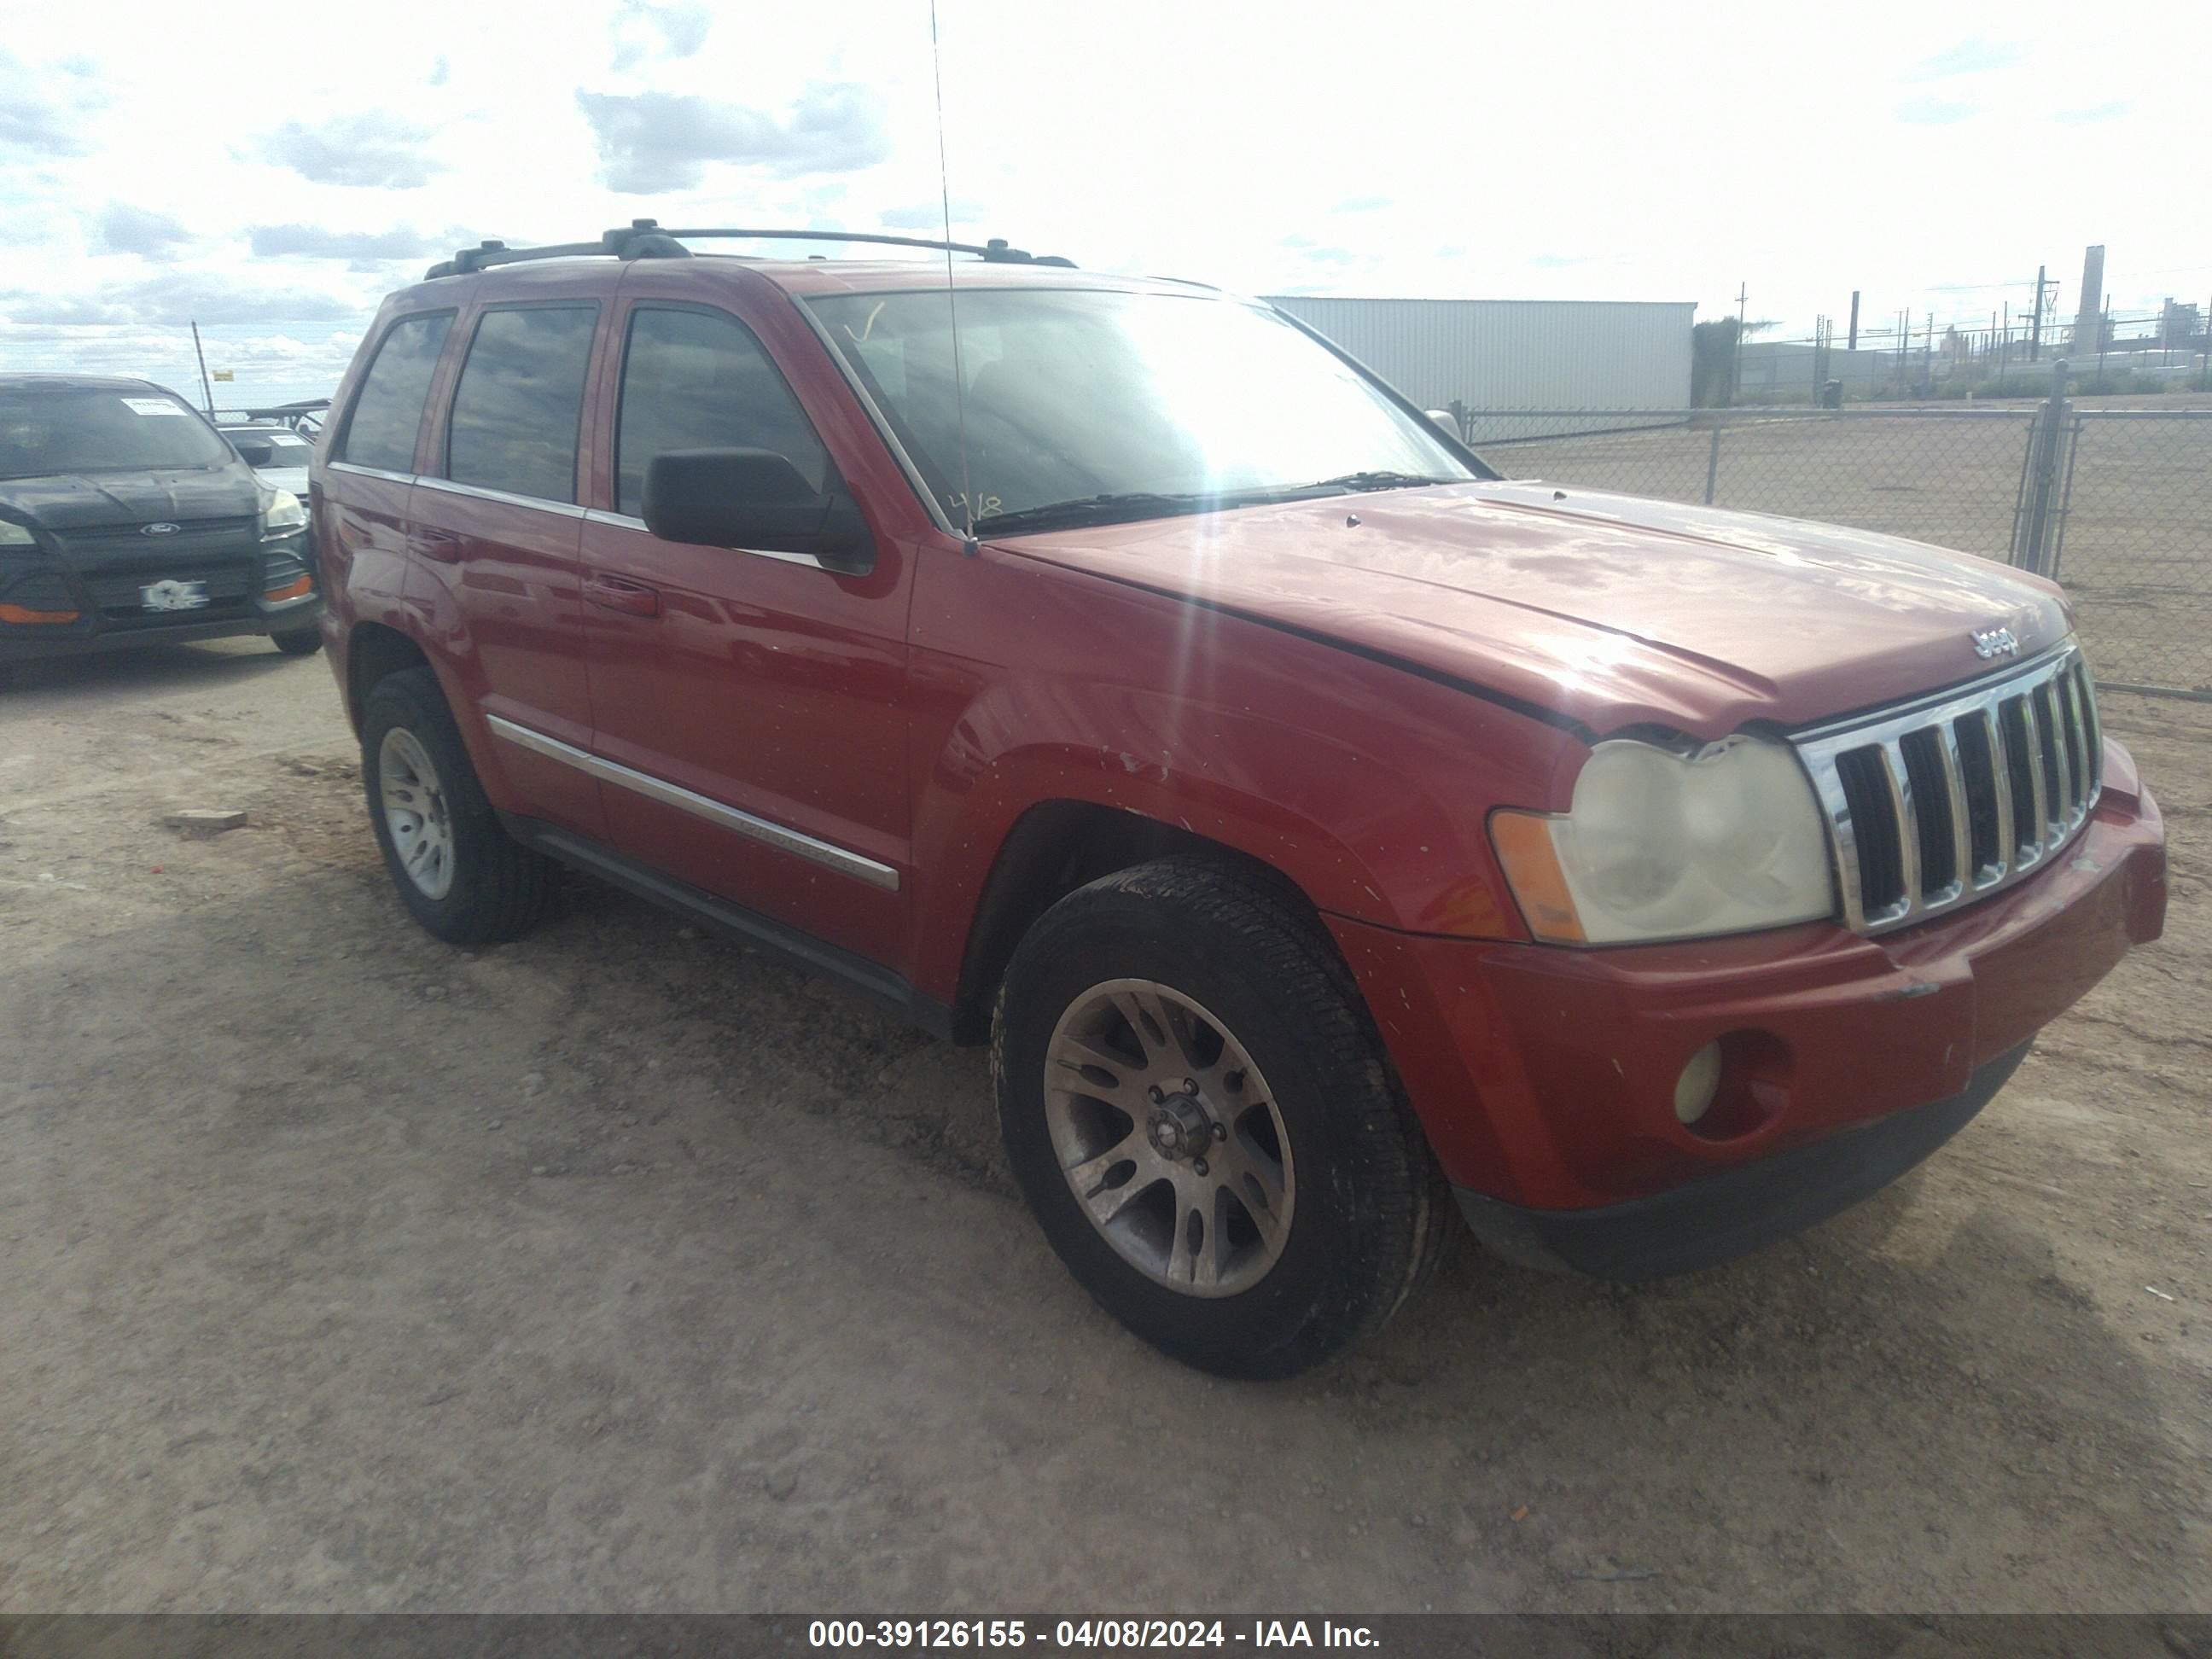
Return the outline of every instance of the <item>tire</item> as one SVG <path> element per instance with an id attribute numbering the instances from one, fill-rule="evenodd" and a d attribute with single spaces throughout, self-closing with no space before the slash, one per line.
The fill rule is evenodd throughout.
<path id="1" fill-rule="evenodd" d="M 477 945 L 512 940 L 526 933 L 541 918 L 553 890 L 557 866 L 512 839 L 501 825 L 481 787 L 432 671 L 418 666 L 396 672 L 376 683 L 362 705 L 362 740 L 366 796 L 374 832 L 402 901 L 424 929 L 449 944 Z"/>
<path id="2" fill-rule="evenodd" d="M 1021 942 L 1000 985 L 994 1016 L 993 1064 L 1004 1141 L 1012 1170 L 1047 1238 L 1077 1279 L 1102 1307 L 1161 1351 L 1198 1369 L 1238 1378 L 1281 1378 L 1304 1371 L 1379 1328 L 1438 1261 L 1453 1219 L 1449 1195 L 1346 968 L 1317 925 L 1259 878 L 1200 858 L 1174 857 L 1107 876 L 1048 909 Z M 1172 1078 L 1179 1062 L 1194 1068 L 1195 1097 Z"/>
<path id="3" fill-rule="evenodd" d="M 311 628 L 307 629 L 270 635 L 271 641 L 278 650 L 288 656 L 297 657 L 311 656 L 320 651 L 323 645 L 323 638 L 319 629 Z"/>

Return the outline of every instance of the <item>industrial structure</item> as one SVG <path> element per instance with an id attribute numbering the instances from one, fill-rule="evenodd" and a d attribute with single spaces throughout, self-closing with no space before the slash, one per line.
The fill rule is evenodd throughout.
<path id="1" fill-rule="evenodd" d="M 1609 410 L 1681 409 L 1690 403 L 1694 303 L 1396 299 L 1291 295 L 1269 297 L 1269 302 L 1313 326 L 1425 407 L 1484 410 Z M 1545 428 L 1553 433 L 1577 429 L 1555 421 Z"/>

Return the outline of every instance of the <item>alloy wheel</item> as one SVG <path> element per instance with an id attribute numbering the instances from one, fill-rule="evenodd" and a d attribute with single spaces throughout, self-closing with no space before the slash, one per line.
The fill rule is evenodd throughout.
<path id="1" fill-rule="evenodd" d="M 454 878 L 454 842 L 448 800 L 435 768 L 422 744 L 404 726 L 387 730 L 380 745 L 378 769 L 380 795 L 386 827 L 401 867 L 418 890 L 433 901 L 446 897 Z"/>
<path id="2" fill-rule="evenodd" d="M 1155 1281 L 1197 1297 L 1225 1297 L 1251 1289 L 1274 1267 L 1289 1237 L 1297 1190 L 1291 1145 L 1271 1090 L 1235 1034 L 1201 1005 L 1170 987 L 1147 979 L 1121 979 L 1099 983 L 1076 998 L 1060 1018 L 1046 1050 L 1044 1091 L 1048 1129 L 1063 1174 L 1091 1224 L 1124 1261 Z"/>

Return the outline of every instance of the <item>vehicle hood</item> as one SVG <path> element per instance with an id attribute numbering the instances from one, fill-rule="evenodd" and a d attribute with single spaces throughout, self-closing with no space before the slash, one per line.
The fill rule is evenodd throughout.
<path id="1" fill-rule="evenodd" d="M 1161 591 L 1342 644 L 1577 723 L 1594 736 L 1651 723 L 1708 740 L 1761 721 L 1791 727 L 1890 702 L 2006 667 L 2015 657 L 1982 658 L 1973 635 L 2008 628 L 2023 659 L 2066 638 L 2072 619 L 2056 585 L 1984 559 L 1872 532 L 1540 483 L 1485 483 L 1344 495 L 1143 523 L 1021 536 L 993 544 L 1012 553 Z"/>
<path id="2" fill-rule="evenodd" d="M 0 514 L 54 532 L 166 522 L 186 524 L 199 520 L 245 517 L 258 513 L 259 485 L 242 461 L 213 470 L 181 469 L 129 472 L 66 473 L 0 480 Z"/>

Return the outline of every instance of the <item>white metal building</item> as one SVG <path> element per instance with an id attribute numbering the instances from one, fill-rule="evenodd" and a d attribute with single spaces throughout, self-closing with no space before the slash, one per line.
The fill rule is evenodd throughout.
<path id="1" fill-rule="evenodd" d="M 1271 295 L 1269 301 L 1319 330 L 1425 408 L 1446 408 L 1455 399 L 1475 410 L 1678 410 L 1690 405 L 1693 303 L 1408 300 Z"/>

